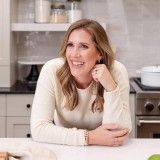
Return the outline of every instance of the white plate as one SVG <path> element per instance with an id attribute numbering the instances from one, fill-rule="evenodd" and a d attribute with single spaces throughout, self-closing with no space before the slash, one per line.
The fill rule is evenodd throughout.
<path id="1" fill-rule="evenodd" d="M 45 64 L 48 60 L 52 59 L 52 57 L 48 57 L 36 56 L 33 56 L 29 57 L 21 57 L 18 59 L 18 63 L 24 65 L 41 65 Z"/>

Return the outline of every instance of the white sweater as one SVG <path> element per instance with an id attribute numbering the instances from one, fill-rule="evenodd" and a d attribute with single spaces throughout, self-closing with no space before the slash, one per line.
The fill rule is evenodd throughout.
<path id="1" fill-rule="evenodd" d="M 77 89 L 79 97 L 79 103 L 77 107 L 72 111 L 67 110 L 64 106 L 65 102 L 65 98 L 62 92 L 60 84 L 56 76 L 56 72 L 59 67 L 61 67 L 64 62 L 62 58 L 58 58 L 49 61 L 44 65 L 42 69 L 38 80 L 32 108 L 31 119 L 31 129 L 32 137 L 35 141 L 52 143 L 74 145 L 85 145 L 85 138 L 84 133 L 85 129 L 94 129 L 99 126 L 106 123 L 118 123 L 120 126 L 129 128 L 131 131 L 131 121 L 129 105 L 129 86 L 128 75 L 126 70 L 124 66 L 118 61 L 114 61 L 112 66 L 111 73 L 118 86 L 114 91 L 108 92 L 104 91 L 104 111 L 100 113 L 98 112 L 93 113 L 91 110 L 91 105 L 95 98 L 95 94 L 91 93 L 92 85 L 85 89 Z"/>

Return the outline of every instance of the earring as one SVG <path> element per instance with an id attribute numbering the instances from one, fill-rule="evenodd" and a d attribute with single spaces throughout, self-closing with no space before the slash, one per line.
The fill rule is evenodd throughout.
<path id="1" fill-rule="evenodd" d="M 96 62 L 98 62 L 98 64 L 103 64 L 103 59 L 100 59 Z"/>

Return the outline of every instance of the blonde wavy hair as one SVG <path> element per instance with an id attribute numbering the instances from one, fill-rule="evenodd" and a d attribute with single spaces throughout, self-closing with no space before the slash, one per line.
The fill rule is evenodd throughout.
<path id="1" fill-rule="evenodd" d="M 70 69 L 68 63 L 66 59 L 66 50 L 69 37 L 71 33 L 75 30 L 83 29 L 84 30 L 90 34 L 96 48 L 102 57 L 103 62 L 107 67 L 110 70 L 112 63 L 114 59 L 114 54 L 112 50 L 106 33 L 102 26 L 96 21 L 88 19 L 82 19 L 78 21 L 77 21 L 71 25 L 65 34 L 59 53 L 61 57 L 63 57 L 65 61 L 63 66 L 57 71 L 57 76 L 60 82 L 62 89 L 63 93 L 65 96 L 67 101 L 66 102 L 65 107 L 71 111 L 75 109 L 78 104 L 78 95 L 76 85 L 74 79 L 74 78 L 71 74 Z M 98 111 L 101 112 L 103 111 L 104 98 L 103 97 L 104 90 L 103 86 L 99 83 L 94 82 L 96 91 L 96 97 L 92 104 L 92 112 Z"/>

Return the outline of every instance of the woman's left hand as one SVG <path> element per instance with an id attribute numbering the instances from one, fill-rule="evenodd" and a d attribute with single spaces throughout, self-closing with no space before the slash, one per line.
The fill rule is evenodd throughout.
<path id="1" fill-rule="evenodd" d="M 100 82 L 103 87 L 104 87 L 106 91 L 111 91 L 115 89 L 117 85 L 116 84 L 111 74 L 105 64 L 96 64 L 93 69 L 92 71 L 92 75 L 93 79 L 97 82 Z"/>

